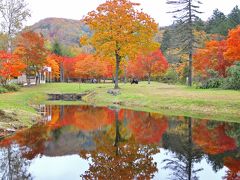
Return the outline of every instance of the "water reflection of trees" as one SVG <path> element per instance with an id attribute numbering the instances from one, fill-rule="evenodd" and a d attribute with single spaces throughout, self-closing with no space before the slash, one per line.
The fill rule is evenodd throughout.
<path id="1" fill-rule="evenodd" d="M 88 179 L 94 178 L 105 179 L 129 179 L 140 178 L 147 179 L 152 178 L 157 171 L 157 166 L 152 157 L 154 154 L 159 153 L 159 147 L 163 144 L 164 148 L 172 152 L 173 156 L 169 159 L 165 159 L 165 168 L 172 170 L 171 179 L 197 179 L 198 173 L 201 169 L 196 169 L 195 164 L 205 158 L 216 172 L 225 166 L 230 169 L 225 176 L 229 179 L 238 177 L 240 156 L 239 152 L 240 124 L 223 123 L 207 121 L 195 121 L 190 118 L 181 121 L 181 118 L 169 120 L 164 116 L 154 113 L 138 112 L 127 110 L 121 110 L 117 111 L 104 108 L 85 106 L 66 106 L 63 108 L 56 106 L 52 106 L 50 114 L 52 120 L 39 125 L 34 126 L 30 129 L 19 132 L 12 137 L 7 138 L 0 142 L 0 147 L 4 147 L 5 157 L 7 157 L 7 148 L 12 147 L 11 143 L 17 143 L 21 152 L 21 161 L 34 159 L 37 155 L 56 156 L 61 156 L 73 154 L 80 154 L 81 157 L 90 161 L 90 168 L 82 177 Z M 2 160 L 2 167 L 6 167 L 7 158 Z M 24 167 L 28 168 L 23 164 L 19 167 L 24 173 Z M 11 148 L 11 152 L 15 150 Z"/>
<path id="2" fill-rule="evenodd" d="M 115 114 L 115 139 L 110 138 L 106 131 L 100 134 L 100 136 L 95 139 L 97 146 L 96 151 L 89 152 L 91 160 L 89 170 L 84 173 L 81 177 L 85 179 L 134 179 L 138 178 L 143 179 L 148 179 L 152 178 L 157 170 L 157 164 L 153 160 L 152 155 L 153 155 L 159 152 L 157 145 L 151 144 L 138 144 L 133 136 L 127 137 L 129 135 L 122 136 L 121 131 L 122 128 L 123 132 L 125 127 L 123 125 L 124 121 L 119 121 L 119 114 L 116 109 Z M 85 157 L 85 152 L 82 156 Z M 125 118 L 127 117 L 125 111 Z"/>
<path id="3" fill-rule="evenodd" d="M 10 147 L 0 149 L 0 179 L 4 180 L 21 179 L 31 179 L 31 176 L 27 169 L 28 169 L 29 165 L 30 165 L 30 161 L 22 157 L 22 153 L 18 145 L 13 144 L 9 146 Z"/>
<path id="4" fill-rule="evenodd" d="M 225 166 L 228 168 L 225 179 L 231 180 L 240 179 L 240 153 L 239 155 L 240 149 L 240 123 L 231 123 L 211 121 L 201 120 L 203 121 L 196 121 L 195 125 L 193 129 L 194 130 L 194 134 L 193 138 L 195 143 L 200 147 L 201 147 L 206 154 L 207 160 L 212 167 L 215 172 L 219 171 L 221 169 Z"/>
<path id="5" fill-rule="evenodd" d="M 233 123 L 227 123 L 214 121 L 200 120 L 193 120 L 190 118 L 185 119 L 187 120 L 181 122 L 177 121 L 170 121 L 170 128 L 164 136 L 163 139 L 163 144 L 165 148 L 171 150 L 173 157 L 164 161 L 166 164 L 165 168 L 173 171 L 171 178 L 176 179 L 198 179 L 197 173 L 203 169 L 194 169 L 194 164 L 200 162 L 204 158 L 207 160 L 208 164 L 211 164 L 213 170 L 217 172 L 225 166 L 229 168 L 229 169 L 225 178 L 230 179 L 239 178 L 240 166 L 239 143 L 238 145 L 239 138 L 239 134 L 237 130 L 240 126 L 239 124 Z"/>
<path id="6" fill-rule="evenodd" d="M 168 132 L 163 138 L 163 144 L 164 148 L 166 148 L 172 151 L 173 155 L 172 155 L 171 159 L 166 159 L 162 162 L 166 163 L 165 167 L 163 168 L 172 170 L 171 177 L 171 179 L 182 180 L 189 180 L 198 179 L 197 173 L 203 170 L 202 168 L 196 169 L 194 167 L 194 163 L 196 163 L 200 162 L 203 155 L 203 153 L 198 147 L 194 145 L 192 135 L 193 134 L 192 129 L 192 120 L 191 118 L 187 118 L 187 120 L 180 123 L 180 125 L 172 129 L 172 132 L 170 129 Z"/>

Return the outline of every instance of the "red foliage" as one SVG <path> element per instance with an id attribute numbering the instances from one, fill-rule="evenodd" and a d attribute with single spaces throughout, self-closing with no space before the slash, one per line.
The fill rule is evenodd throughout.
<path id="1" fill-rule="evenodd" d="M 138 143 L 145 144 L 159 143 L 165 131 L 167 130 L 168 124 L 167 118 L 164 116 L 160 116 L 156 114 L 147 113 L 145 112 L 141 112 L 127 111 L 127 120 L 128 118 L 130 122 L 129 127 L 134 135 L 135 138 Z"/>
<path id="2" fill-rule="evenodd" d="M 236 28 L 231 30 L 228 35 L 227 44 L 227 50 L 225 54 L 224 54 L 226 59 L 227 58 L 229 61 L 233 61 L 233 62 L 238 60 L 239 62 L 240 60 L 240 26 L 239 26 Z"/>
<path id="3" fill-rule="evenodd" d="M 210 41 L 206 43 L 206 47 L 203 49 L 198 49 L 194 55 L 194 60 L 193 65 L 196 72 L 200 72 L 201 73 L 205 76 L 207 75 L 207 71 L 208 69 L 212 69 L 218 72 L 220 76 L 225 77 L 226 75 L 226 71 L 227 67 L 231 66 L 232 64 L 233 63 L 224 58 L 224 53 L 226 50 L 226 41 Z"/>
<path id="4" fill-rule="evenodd" d="M 87 79 L 92 78 L 97 78 L 95 79 L 104 78 L 108 78 L 112 76 L 113 70 L 113 66 L 111 61 L 110 60 L 106 61 L 101 57 L 95 55 L 87 54 L 82 54 L 77 57 L 76 56 L 75 72 L 79 77 Z"/>
<path id="5" fill-rule="evenodd" d="M 231 157 L 228 157 L 224 158 L 224 165 L 228 167 L 229 170 L 227 172 L 227 176 L 223 178 L 226 178 L 228 180 L 238 180 L 240 177 L 239 178 L 240 168 L 240 160 L 238 159 L 234 159 Z"/>
<path id="6" fill-rule="evenodd" d="M 14 78 L 12 77 L 16 77 L 20 75 L 22 75 L 21 74 L 25 67 L 26 67 L 24 63 L 20 61 L 18 57 L 7 53 L 4 51 L 0 51 L 0 77 L 2 82 L 6 81 L 7 80 Z"/>
<path id="7" fill-rule="evenodd" d="M 218 72 L 220 76 L 225 77 L 227 68 L 234 64 L 235 61 L 240 61 L 240 26 L 237 27 L 237 28 L 230 31 L 227 40 L 218 41 L 214 40 L 210 41 L 207 42 L 204 48 L 200 49 L 198 49 L 194 55 L 194 59 L 193 64 L 195 71 L 200 73 L 204 76 L 206 77 L 208 69 L 212 69 Z"/>
<path id="8" fill-rule="evenodd" d="M 48 124 L 50 128 L 57 128 L 65 126 L 73 126 L 83 131 L 92 131 L 100 129 L 100 128 L 113 123 L 115 119 L 114 112 L 106 108 L 97 108 L 99 107 L 93 108 L 94 107 L 84 106 L 69 107 L 65 106 L 67 107 L 61 107 L 64 109 L 57 108 L 53 108 L 51 113 L 52 119 Z"/>
<path id="9" fill-rule="evenodd" d="M 52 71 L 52 74 L 53 78 L 59 79 L 60 74 L 60 70 L 59 63 L 60 60 L 58 59 L 62 58 L 54 54 L 50 54 L 46 59 L 46 66 L 51 67 Z"/>
<path id="10" fill-rule="evenodd" d="M 75 68 L 76 64 L 80 59 L 75 57 L 76 58 L 66 57 L 62 57 L 64 72 L 64 74 L 65 78 L 69 79 L 70 78 L 78 78 L 78 74 L 75 72 Z"/>
<path id="11" fill-rule="evenodd" d="M 28 67 L 29 68 L 34 68 L 35 73 L 36 72 L 42 69 L 46 62 L 45 62 L 47 55 L 47 51 L 44 44 L 44 40 L 43 36 L 31 31 L 27 32 L 24 32 L 18 37 L 17 42 L 17 46 L 14 52 L 24 63 L 27 67 L 26 71 L 29 71 Z"/>
<path id="12" fill-rule="evenodd" d="M 207 122 L 205 121 L 201 121 L 203 122 L 199 122 L 199 124 L 195 125 L 193 130 L 194 130 L 193 138 L 194 142 L 200 146 L 204 151 L 210 154 L 214 155 L 223 153 L 227 151 L 235 150 L 237 147 L 235 139 L 231 138 L 232 137 L 227 136 L 225 131 L 227 127 L 227 126 L 223 124 L 216 127 L 212 129 L 209 129 L 207 126 Z"/>
<path id="13" fill-rule="evenodd" d="M 127 68 L 128 76 L 140 78 L 147 77 L 154 75 L 160 75 L 167 71 L 168 65 L 168 63 L 166 59 L 163 55 L 160 49 L 157 50 L 147 55 L 139 55 L 135 61 L 134 59 L 131 63 L 130 61 Z"/>

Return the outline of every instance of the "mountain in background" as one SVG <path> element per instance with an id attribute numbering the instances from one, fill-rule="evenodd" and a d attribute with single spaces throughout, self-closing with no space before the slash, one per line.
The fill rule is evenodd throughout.
<path id="1" fill-rule="evenodd" d="M 44 37 L 53 43 L 56 39 L 60 44 L 62 44 L 66 46 L 79 46 L 79 39 L 84 35 L 90 35 L 91 33 L 89 28 L 81 22 L 79 20 L 75 20 L 60 18 L 47 18 L 42 20 L 41 20 L 33 25 L 28 27 L 27 30 L 30 30 L 39 33 L 43 34 Z"/>

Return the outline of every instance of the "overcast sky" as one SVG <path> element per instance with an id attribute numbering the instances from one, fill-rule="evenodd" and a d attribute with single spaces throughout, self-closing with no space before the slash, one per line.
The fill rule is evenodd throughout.
<path id="1" fill-rule="evenodd" d="M 27 21 L 27 25 L 31 25 L 42 19 L 49 17 L 59 17 L 79 20 L 90 11 L 95 10 L 97 6 L 106 0 L 25 0 L 28 2 L 32 15 L 32 17 Z M 173 20 L 171 14 L 165 13 L 172 9 L 172 5 L 167 5 L 165 0 L 132 0 L 133 2 L 137 2 L 141 3 L 141 7 L 143 11 L 149 14 L 158 22 L 160 26 L 171 25 Z M 227 14 L 232 10 L 234 6 L 238 5 L 240 8 L 240 0 L 201 0 L 203 4 L 201 6 L 200 10 L 204 12 L 200 17 L 205 20 L 212 15 L 213 10 L 217 8 L 221 11 Z"/>

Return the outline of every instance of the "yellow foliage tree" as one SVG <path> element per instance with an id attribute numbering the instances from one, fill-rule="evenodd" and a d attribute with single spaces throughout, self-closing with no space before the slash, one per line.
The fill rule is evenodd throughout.
<path id="1" fill-rule="evenodd" d="M 96 48 L 97 53 L 106 56 L 115 58 L 116 69 L 115 84 L 115 89 L 119 88 L 118 84 L 119 68 L 120 62 L 128 57 L 132 57 L 136 55 L 141 51 L 149 51 L 159 47 L 159 44 L 154 42 L 154 36 L 157 32 L 157 25 L 153 19 L 148 15 L 142 12 L 135 9 L 135 6 L 141 5 L 137 3 L 133 3 L 128 0 L 109 0 L 104 3 L 100 5 L 96 10 L 89 13 L 83 20 L 91 29 L 94 33 L 92 37 L 87 41 Z"/>

